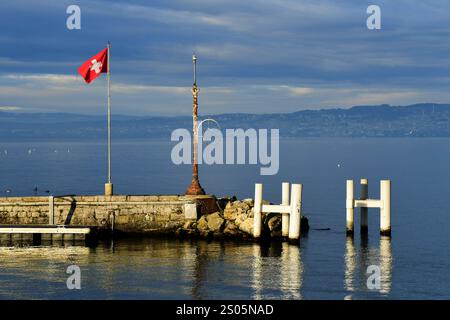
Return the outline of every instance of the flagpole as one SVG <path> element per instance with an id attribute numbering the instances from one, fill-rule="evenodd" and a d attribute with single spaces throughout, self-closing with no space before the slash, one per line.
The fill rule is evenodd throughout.
<path id="1" fill-rule="evenodd" d="M 111 45 L 109 41 L 108 40 L 107 47 L 107 92 L 108 114 L 108 183 L 105 184 L 105 195 L 109 196 L 113 195 L 113 186 L 111 178 L 111 112 L 110 79 L 110 49 Z"/>

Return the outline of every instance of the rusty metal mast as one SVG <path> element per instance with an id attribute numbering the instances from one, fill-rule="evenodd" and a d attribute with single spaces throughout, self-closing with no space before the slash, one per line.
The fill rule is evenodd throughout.
<path id="1" fill-rule="evenodd" d="M 194 68 L 193 79 L 194 81 L 192 89 L 193 101 L 193 128 L 192 151 L 192 180 L 190 185 L 186 191 L 186 195 L 204 195 L 205 193 L 204 189 L 201 186 L 199 181 L 198 172 L 197 150 L 198 140 L 198 127 L 197 123 L 198 107 L 198 97 L 199 89 L 196 82 L 196 67 L 197 57 L 193 54 L 193 64 Z"/>

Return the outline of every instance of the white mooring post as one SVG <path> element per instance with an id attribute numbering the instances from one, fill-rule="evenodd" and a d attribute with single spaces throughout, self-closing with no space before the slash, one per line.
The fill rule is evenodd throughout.
<path id="1" fill-rule="evenodd" d="M 352 235 L 354 231 L 354 185 L 353 180 L 347 180 L 346 187 L 346 231 L 348 235 Z"/>
<path id="2" fill-rule="evenodd" d="M 290 204 L 290 191 L 289 193 L 290 184 L 286 182 L 285 182 L 283 183 L 282 184 L 282 205 L 287 206 L 291 205 Z M 289 233 L 289 213 L 285 212 L 283 213 L 282 214 L 282 237 L 288 237 Z"/>
<path id="3" fill-rule="evenodd" d="M 361 208 L 361 232 L 366 234 L 368 225 L 367 208 L 380 208 L 380 231 L 381 235 L 390 236 L 391 234 L 391 224 L 390 220 L 391 212 L 391 180 L 384 180 L 380 181 L 380 199 L 370 199 L 368 196 L 368 186 L 367 179 L 361 179 L 361 199 L 354 199 L 354 189 L 353 180 L 347 180 L 346 211 L 346 224 L 347 234 L 352 235 L 353 233 L 354 217 L 354 208 Z"/>
<path id="4" fill-rule="evenodd" d="M 361 207 L 360 210 L 360 233 L 363 234 L 367 234 L 368 232 L 368 208 L 366 207 Z M 363 200 L 367 200 L 368 198 L 368 180 L 364 178 L 360 180 L 360 199 Z"/>
<path id="5" fill-rule="evenodd" d="M 301 184 L 292 184 L 291 191 L 290 217 L 289 224 L 289 240 L 298 240 L 300 236 L 301 211 L 302 186 Z"/>
<path id="6" fill-rule="evenodd" d="M 255 184 L 255 188 L 254 209 L 254 220 L 253 237 L 256 239 L 260 238 L 261 234 L 262 225 L 261 216 L 262 207 L 263 185 L 261 184 Z"/>
<path id="7" fill-rule="evenodd" d="M 292 184 L 291 188 L 291 192 L 289 192 L 289 183 L 282 183 L 282 203 L 279 205 L 262 204 L 263 194 L 263 184 L 255 184 L 254 215 L 253 236 L 256 240 L 261 237 L 262 229 L 262 213 L 277 213 L 282 215 L 282 236 L 290 239 L 288 240 L 298 240 L 300 236 L 301 218 L 302 184 Z"/>
<path id="8" fill-rule="evenodd" d="M 391 206 L 390 204 L 391 200 L 391 180 L 381 180 L 380 183 L 380 199 L 381 203 L 380 210 L 380 232 L 382 235 L 391 236 L 391 220 L 390 222 Z"/>
<path id="9" fill-rule="evenodd" d="M 49 225 L 54 225 L 54 196 L 49 196 Z"/>

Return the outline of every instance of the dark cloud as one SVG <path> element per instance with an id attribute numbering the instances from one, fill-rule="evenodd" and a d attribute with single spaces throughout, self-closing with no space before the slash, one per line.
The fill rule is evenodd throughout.
<path id="1" fill-rule="evenodd" d="M 450 8 L 448 1 L 431 0 L 418 2 L 404 0 L 376 2 L 382 9 L 382 30 L 369 32 L 366 27 L 366 7 L 373 2 L 356 0 L 331 1 L 327 0 L 240 1 L 236 0 L 138 1 L 83 0 L 78 1 L 45 0 L 37 1 L 16 0 L 0 3 L 0 104 L 28 110 L 67 111 L 75 107 L 79 112 L 100 113 L 104 103 L 104 79 L 89 87 L 76 77 L 77 66 L 101 49 L 109 39 L 112 43 L 112 78 L 117 90 L 113 92 L 114 102 L 122 113 L 157 114 L 190 113 L 191 56 L 194 51 L 199 55 L 199 82 L 202 87 L 200 99 L 204 113 L 243 111 L 247 112 L 294 111 L 300 109 L 370 103 L 389 103 L 402 104 L 425 101 L 448 102 L 449 95 L 445 89 L 450 83 L 450 44 L 447 40 L 450 33 L 447 13 Z M 73 4 L 80 5 L 82 12 L 82 30 L 69 31 L 66 27 L 66 7 Z"/>

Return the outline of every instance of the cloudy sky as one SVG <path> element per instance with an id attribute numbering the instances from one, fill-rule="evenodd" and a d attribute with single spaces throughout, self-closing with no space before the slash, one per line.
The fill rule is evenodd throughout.
<path id="1" fill-rule="evenodd" d="M 107 41 L 111 40 L 112 100 L 114 113 L 144 115 L 178 115 L 191 113 L 192 53 L 198 54 L 198 81 L 200 88 L 200 113 L 207 114 L 235 112 L 262 113 L 386 103 L 400 105 L 422 102 L 450 103 L 450 2 L 446 0 L 397 0 L 393 1 L 333 0 L 159 0 L 155 1 L 133 0 L 123 1 L 101 0 L 66 1 L 62 0 L 16 0 L 0 2 L 0 110 L 16 110 L 26 112 L 73 112 L 91 114 L 104 114 L 106 106 L 106 80 L 104 75 L 88 86 L 76 72 L 79 65 L 103 48 Z M 367 8 L 371 3 L 381 6 L 382 29 L 373 31 L 366 28 Z M 67 6 L 75 4 L 81 7 L 81 30 L 66 29 Z"/>

